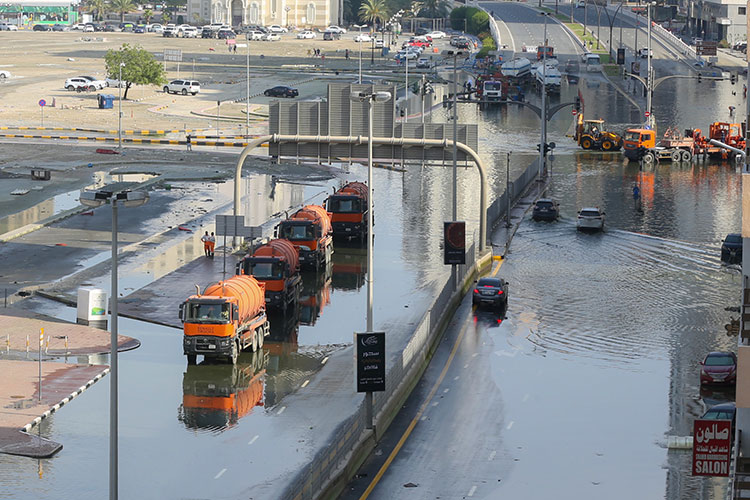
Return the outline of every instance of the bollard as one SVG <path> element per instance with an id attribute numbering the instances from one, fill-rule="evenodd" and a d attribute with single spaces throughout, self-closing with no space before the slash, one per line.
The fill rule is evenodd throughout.
<path id="1" fill-rule="evenodd" d="M 29 335 L 27 333 L 26 340 L 26 351 L 27 357 L 28 357 L 30 345 Z"/>
<path id="2" fill-rule="evenodd" d="M 9 334 L 6 334 L 6 353 L 9 353 L 10 343 L 9 338 Z"/>
<path id="3" fill-rule="evenodd" d="M 45 354 L 48 354 L 48 350 L 50 341 L 50 336 L 47 336 L 45 348 Z"/>
<path id="4" fill-rule="evenodd" d="M 68 337 L 66 334 L 65 339 L 65 349 L 67 355 L 68 349 Z"/>

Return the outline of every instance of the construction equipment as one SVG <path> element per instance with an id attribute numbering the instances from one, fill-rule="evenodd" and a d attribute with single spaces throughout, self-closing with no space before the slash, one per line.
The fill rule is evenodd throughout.
<path id="1" fill-rule="evenodd" d="M 587 150 L 617 151 L 621 149 L 623 145 L 623 139 L 619 134 L 605 130 L 606 125 L 604 119 L 590 120 L 584 120 L 582 113 L 579 113 L 574 138 L 579 146 Z"/>

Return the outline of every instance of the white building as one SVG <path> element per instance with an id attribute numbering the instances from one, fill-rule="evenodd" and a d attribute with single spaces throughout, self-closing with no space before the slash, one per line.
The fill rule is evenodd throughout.
<path id="1" fill-rule="evenodd" d="M 329 25 L 339 23 L 341 10 L 340 0 L 188 0 L 187 6 L 189 21 L 195 23 L 196 17 L 206 22 L 216 23 L 222 22 L 232 26 L 249 25 L 269 25 L 294 26 L 302 28 L 324 28 Z"/>

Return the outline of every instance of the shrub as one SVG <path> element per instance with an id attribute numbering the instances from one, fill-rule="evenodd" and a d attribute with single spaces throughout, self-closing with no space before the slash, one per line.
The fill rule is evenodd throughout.
<path id="1" fill-rule="evenodd" d="M 493 51 L 497 49 L 494 39 L 489 35 L 481 38 L 482 44 L 482 49 L 477 53 L 476 57 L 479 58 L 487 57 L 490 51 Z"/>
<path id="2" fill-rule="evenodd" d="M 729 48 L 729 45 L 727 40 L 726 39 L 722 39 L 718 44 L 718 47 L 723 48 Z"/>

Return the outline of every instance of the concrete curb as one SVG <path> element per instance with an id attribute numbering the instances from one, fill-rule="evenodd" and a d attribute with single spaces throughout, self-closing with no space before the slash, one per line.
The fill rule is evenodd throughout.
<path id="1" fill-rule="evenodd" d="M 44 127 L 22 126 L 0 126 L 0 130 L 33 130 L 40 131 L 44 130 L 59 131 L 84 132 L 89 132 L 107 134 L 118 134 L 118 129 L 98 129 L 78 128 L 56 127 Z M 130 129 L 121 131 L 123 135 L 164 135 L 172 133 L 188 133 L 202 131 L 198 129 L 175 129 L 153 130 L 145 129 L 143 130 Z"/>
<path id="2" fill-rule="evenodd" d="M 38 417 L 33 420 L 22 428 L 20 430 L 27 433 L 33 428 L 58 410 L 73 399 L 79 395 L 110 372 L 110 368 L 105 368 L 102 372 L 72 393 Z"/>

